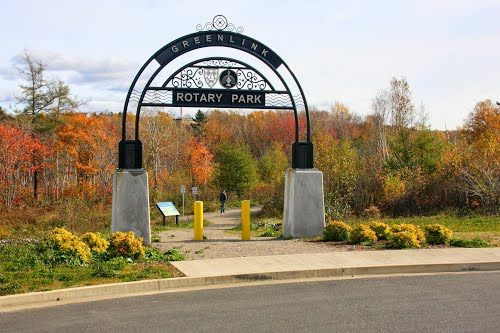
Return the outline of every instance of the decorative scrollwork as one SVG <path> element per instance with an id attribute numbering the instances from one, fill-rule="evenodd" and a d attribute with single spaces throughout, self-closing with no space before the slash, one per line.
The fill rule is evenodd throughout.
<path id="1" fill-rule="evenodd" d="M 184 70 L 174 77 L 171 81 L 172 86 L 178 88 L 199 88 L 203 87 L 203 79 L 202 81 L 203 73 L 203 68 L 189 68 Z"/>
<path id="2" fill-rule="evenodd" d="M 236 73 L 238 77 L 238 81 L 235 88 L 240 89 L 245 88 L 249 90 L 254 90 L 256 89 L 265 90 L 267 86 L 267 82 L 255 72 L 251 70 L 247 69 L 236 69 Z"/>
<path id="3" fill-rule="evenodd" d="M 240 90 L 244 89 L 251 90 L 264 90 L 272 88 L 266 78 L 263 77 L 252 69 L 230 61 L 221 59 L 215 59 L 213 60 L 197 63 L 191 67 L 187 67 L 177 74 L 169 81 L 164 83 L 164 87 L 183 88 L 212 88 L 216 85 L 219 85 L 219 75 L 224 70 L 230 69 L 236 72 L 237 80 L 236 84 L 234 88 Z M 234 64 L 239 67 L 233 67 Z"/>
<path id="4" fill-rule="evenodd" d="M 196 26 L 196 30 L 199 31 L 209 31 L 213 30 L 222 31 L 224 30 L 233 32 L 242 33 L 243 33 L 244 29 L 240 26 L 236 26 L 232 23 L 228 22 L 227 18 L 225 16 L 221 15 L 216 15 L 211 22 L 208 22 L 204 24 L 197 24 Z"/>
<path id="5" fill-rule="evenodd" d="M 235 62 L 229 61 L 230 60 L 218 59 L 214 59 L 212 60 L 204 61 L 196 64 L 196 66 L 211 67 L 229 67 L 233 68 L 238 67 L 243 67 L 243 66 Z"/>

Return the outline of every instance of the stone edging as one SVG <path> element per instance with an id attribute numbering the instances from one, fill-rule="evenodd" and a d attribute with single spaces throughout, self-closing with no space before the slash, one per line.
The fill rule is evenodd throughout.
<path id="1" fill-rule="evenodd" d="M 24 307 L 45 306 L 57 305 L 58 302 L 75 302 L 93 298 L 108 298 L 128 296 L 134 296 L 134 294 L 163 292 L 179 288 L 240 283 L 253 281 L 332 277 L 378 274 L 428 273 L 449 272 L 484 271 L 500 270 L 500 262 L 476 262 L 465 263 L 439 264 L 411 265 L 348 267 L 327 269 L 272 272 L 202 277 L 186 277 L 138 281 L 62 289 L 57 290 L 4 296 L 0 296 L 0 312 Z"/>

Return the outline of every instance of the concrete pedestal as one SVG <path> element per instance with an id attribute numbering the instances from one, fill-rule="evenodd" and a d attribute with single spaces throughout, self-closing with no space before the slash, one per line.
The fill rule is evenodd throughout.
<path id="1" fill-rule="evenodd" d="M 117 169 L 114 174 L 113 179 L 112 212 L 112 221 L 111 228 L 112 232 L 119 231 L 133 231 L 136 236 L 143 237 L 145 244 L 151 244 L 151 238 L 148 178 L 147 172 L 143 169 Z"/>
<path id="2" fill-rule="evenodd" d="M 283 225 L 283 237 L 313 237 L 322 235 L 325 223 L 323 184 L 323 176 L 322 172 L 316 169 L 287 169 L 285 176 L 285 189 L 284 202 Z"/>

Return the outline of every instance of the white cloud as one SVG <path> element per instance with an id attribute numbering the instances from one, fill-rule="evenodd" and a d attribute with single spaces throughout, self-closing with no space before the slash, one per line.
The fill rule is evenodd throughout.
<path id="1" fill-rule="evenodd" d="M 69 83 L 78 85 L 91 84 L 110 89 L 116 90 L 118 86 L 121 90 L 124 82 L 130 81 L 130 75 L 137 70 L 138 65 L 121 58 L 115 57 L 100 59 L 87 59 L 62 55 L 62 54 L 45 50 L 36 50 L 27 52 L 47 65 L 47 71 L 61 73 L 66 76 Z M 9 80 L 17 79 L 18 76 L 14 69 L 0 68 L 0 74 L 4 79 Z M 10 60 L 14 65 L 18 65 L 22 63 L 22 54 L 18 54 Z"/>
<path id="2" fill-rule="evenodd" d="M 10 66 L 4 66 L 0 67 L 0 77 L 6 80 L 17 80 L 18 76 L 18 72 L 16 71 L 14 67 Z"/>

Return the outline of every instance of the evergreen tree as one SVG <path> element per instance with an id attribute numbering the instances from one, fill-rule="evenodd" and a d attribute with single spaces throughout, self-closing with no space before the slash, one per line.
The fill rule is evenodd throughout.
<path id="1" fill-rule="evenodd" d="M 204 126 L 207 121 L 207 118 L 205 114 L 199 110 L 198 110 L 194 118 L 193 117 L 194 122 L 191 126 L 193 130 L 194 134 L 196 138 L 200 139 L 203 137 L 204 133 Z"/>

